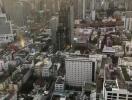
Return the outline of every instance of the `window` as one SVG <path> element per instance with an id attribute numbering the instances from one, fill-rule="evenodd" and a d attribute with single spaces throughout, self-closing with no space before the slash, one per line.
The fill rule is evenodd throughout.
<path id="1" fill-rule="evenodd" d="M 126 97 L 126 94 L 119 94 L 119 96 L 124 97 Z"/>
<path id="2" fill-rule="evenodd" d="M 114 99 L 114 100 L 118 97 L 112 97 L 112 100 Z"/>
<path id="3" fill-rule="evenodd" d="M 117 94 L 115 93 L 113 93 L 113 96 L 117 96 Z"/>
<path id="4" fill-rule="evenodd" d="M 111 96 L 107 96 L 107 98 L 111 98 Z"/>
<path id="5" fill-rule="evenodd" d="M 128 97 L 132 97 L 132 95 L 128 95 Z"/>
<path id="6" fill-rule="evenodd" d="M 123 99 L 123 100 L 127 98 L 125 97 L 119 97 L 119 99 Z"/>

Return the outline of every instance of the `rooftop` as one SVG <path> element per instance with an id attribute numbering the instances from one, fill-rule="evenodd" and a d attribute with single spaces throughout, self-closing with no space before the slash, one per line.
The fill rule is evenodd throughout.
<path id="1" fill-rule="evenodd" d="M 108 65 L 105 69 L 105 76 L 106 80 L 105 78 L 105 84 L 106 90 L 111 91 L 114 89 L 125 89 L 131 92 L 132 92 L 132 90 L 130 86 L 130 85 L 132 85 L 127 83 L 131 81 L 131 79 L 129 75 L 125 66 L 123 67 L 124 66 L 120 66 L 116 68 L 112 67 L 108 68 Z"/>
<path id="2" fill-rule="evenodd" d="M 6 100 L 10 100 L 16 93 L 12 90 L 10 91 L 6 92 L 8 91 L 1 91 L 0 94 L 0 100 L 2 98 L 4 98 Z M 3 100 L 4 99 L 2 99 L 2 100 Z"/>
<path id="3" fill-rule="evenodd" d="M 0 76 L 0 83 L 5 81 L 10 75 L 8 73 L 4 73 L 4 74 Z"/>
<path id="4" fill-rule="evenodd" d="M 21 69 L 21 72 L 14 73 L 16 74 L 14 76 L 13 74 L 12 81 L 15 83 L 21 80 L 25 74 L 29 71 L 29 68 L 28 68 Z"/>
<path id="5" fill-rule="evenodd" d="M 120 20 L 116 20 L 118 21 L 107 21 L 109 22 L 95 21 L 90 22 L 86 21 L 83 21 L 74 25 L 77 27 L 112 27 L 119 26 L 123 26 L 124 22 Z"/>
<path id="6" fill-rule="evenodd" d="M 64 78 L 63 78 L 60 76 L 59 76 L 56 82 L 56 84 L 64 84 Z"/>
<path id="7" fill-rule="evenodd" d="M 96 90 L 96 85 L 95 84 L 85 83 L 83 87 L 83 90 L 88 91 Z"/>
<path id="8" fill-rule="evenodd" d="M 107 46 L 104 47 L 102 52 L 105 53 L 115 53 L 115 49 L 111 47 L 105 47 Z"/>
<path id="9" fill-rule="evenodd" d="M 52 100 L 68 100 L 66 97 L 60 96 L 53 96 Z"/>
<path id="10" fill-rule="evenodd" d="M 105 81 L 105 87 L 107 91 L 112 91 L 113 88 L 118 88 L 116 81 Z"/>

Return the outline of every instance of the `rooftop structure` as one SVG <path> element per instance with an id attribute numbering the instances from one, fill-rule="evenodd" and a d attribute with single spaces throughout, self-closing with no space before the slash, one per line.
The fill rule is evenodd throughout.
<path id="1" fill-rule="evenodd" d="M 111 64 L 106 64 L 104 70 L 105 72 L 104 77 L 103 92 L 105 99 L 111 99 L 109 98 L 113 99 L 115 98 L 116 100 L 125 99 L 127 100 L 132 99 L 130 95 L 132 95 L 132 88 L 131 79 L 129 73 L 130 70 L 128 71 L 126 66 L 123 66 L 123 62 L 122 65 L 121 63 L 119 64 L 120 66 L 117 67 Z"/>
<path id="2" fill-rule="evenodd" d="M 102 52 L 105 53 L 111 53 L 115 54 L 115 49 L 111 47 L 107 47 L 105 45 Z"/>
<path id="3" fill-rule="evenodd" d="M 88 21 L 82 22 L 78 23 L 80 24 L 76 23 L 75 26 L 76 27 L 109 27 L 122 26 L 124 25 L 124 22 L 120 20 L 115 20 L 117 21 L 109 21 L 105 22 L 99 21 L 87 22 Z"/>
<path id="4" fill-rule="evenodd" d="M 94 29 L 91 28 L 76 28 L 75 31 L 73 38 L 73 42 L 78 43 L 85 43 L 83 44 L 87 43 L 88 39 L 89 40 L 91 33 L 92 35 L 92 30 Z"/>

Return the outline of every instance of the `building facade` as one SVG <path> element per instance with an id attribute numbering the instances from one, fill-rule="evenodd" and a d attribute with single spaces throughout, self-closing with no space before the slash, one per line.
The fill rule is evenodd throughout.
<path id="1" fill-rule="evenodd" d="M 8 43 L 14 41 L 14 36 L 12 30 L 11 22 L 9 20 L 8 22 L 5 14 L 0 14 L 0 43 Z"/>
<path id="2" fill-rule="evenodd" d="M 84 83 L 85 82 L 91 83 L 95 81 L 96 75 L 96 60 L 94 60 L 86 58 L 67 58 L 65 59 L 66 75 L 66 83 L 71 86 L 82 86 Z"/>
<path id="3" fill-rule="evenodd" d="M 57 78 L 57 80 L 55 84 L 55 91 L 58 92 L 63 92 L 65 87 L 65 85 L 64 78 L 60 76 Z"/>

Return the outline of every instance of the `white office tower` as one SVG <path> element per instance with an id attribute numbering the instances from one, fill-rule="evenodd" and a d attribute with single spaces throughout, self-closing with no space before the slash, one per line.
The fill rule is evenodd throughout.
<path id="1" fill-rule="evenodd" d="M 80 58 L 76 57 L 69 57 L 65 59 L 66 75 L 66 83 L 71 86 L 81 86 L 85 83 L 83 82 L 91 83 L 95 81 L 96 75 L 96 68 L 97 64 L 95 59 L 91 59 L 82 57 L 83 58 L 79 57 Z"/>

